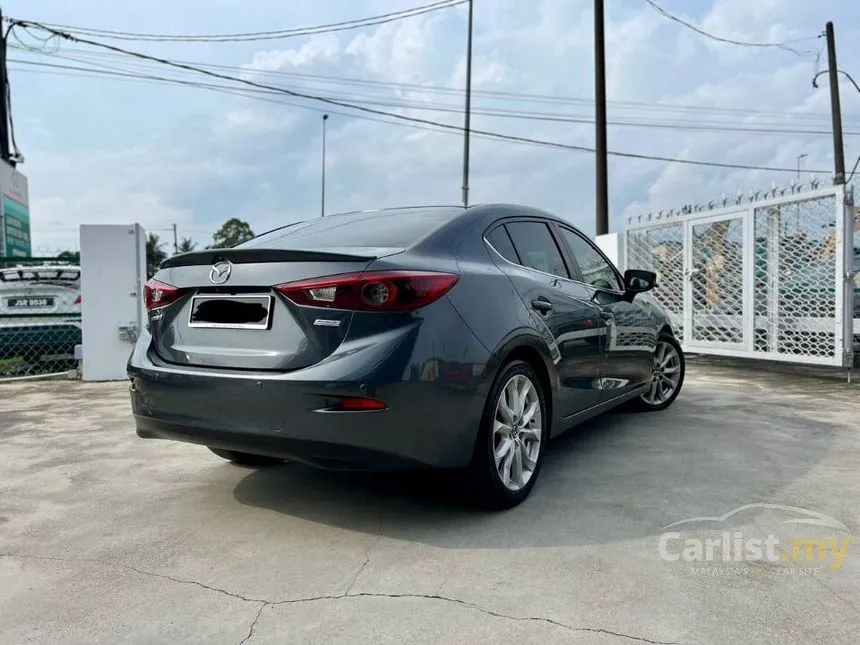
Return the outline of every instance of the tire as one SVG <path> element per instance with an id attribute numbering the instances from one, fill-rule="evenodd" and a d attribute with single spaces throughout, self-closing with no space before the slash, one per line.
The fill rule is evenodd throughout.
<path id="1" fill-rule="evenodd" d="M 473 498 L 482 506 L 491 510 L 502 510 L 509 509 L 523 502 L 530 494 L 538 478 L 546 445 L 549 439 L 549 419 L 543 385 L 532 367 L 524 361 L 514 360 L 504 366 L 494 382 L 487 399 L 471 464 L 468 469 L 468 482 Z M 501 404 L 511 400 L 506 391 L 513 387 L 519 387 L 519 393 L 526 392 L 526 403 L 517 407 L 515 399 L 509 403 L 513 408 L 513 422 Z M 496 450 L 501 447 L 507 437 L 508 451 L 497 466 Z M 524 412 L 528 412 L 531 406 L 535 406 L 526 427 L 520 425 Z M 499 431 L 495 432 L 497 420 L 507 422 Z M 510 478 L 507 484 L 502 473 L 510 473 Z"/>
<path id="2" fill-rule="evenodd" d="M 663 333 L 659 337 L 654 356 L 654 370 L 648 389 L 641 395 L 632 401 L 632 409 L 641 412 L 655 412 L 665 410 L 676 400 L 683 386 L 685 375 L 685 359 L 683 351 L 677 340 L 671 334 Z M 678 375 L 671 392 L 668 396 L 656 396 L 661 392 L 660 387 L 666 388 L 666 377 L 674 381 L 674 374 Z M 664 363 L 661 368 L 660 363 L 661 352 L 671 351 L 675 358 L 669 358 L 666 353 L 662 354 Z M 657 383 L 658 391 L 654 390 L 654 383 Z M 667 371 L 668 368 L 676 371 Z M 661 376 L 665 377 L 661 382 Z"/>
<path id="3" fill-rule="evenodd" d="M 209 447 L 209 450 L 218 456 L 234 464 L 243 466 L 256 467 L 272 466 L 284 463 L 286 460 L 279 458 L 240 452 Z"/>

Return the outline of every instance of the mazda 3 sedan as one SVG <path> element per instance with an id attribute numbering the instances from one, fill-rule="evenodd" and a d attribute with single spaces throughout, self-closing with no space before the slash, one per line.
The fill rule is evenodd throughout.
<path id="1" fill-rule="evenodd" d="M 233 463 L 258 466 L 292 460 L 329 470 L 384 470 L 408 468 L 456 469 L 467 476 L 465 490 L 493 508 L 509 508 L 525 500 L 536 483 L 548 441 L 579 422 L 624 404 L 646 411 L 664 410 L 677 398 L 684 380 L 685 359 L 664 311 L 648 291 L 655 287 L 656 275 L 646 271 L 620 272 L 587 237 L 569 224 L 543 211 L 517 205 L 482 205 L 471 207 L 417 207 L 342 214 L 286 225 L 234 247 L 181 254 L 166 260 L 144 289 L 149 328 L 140 336 L 127 367 L 138 436 L 197 443 Z"/>

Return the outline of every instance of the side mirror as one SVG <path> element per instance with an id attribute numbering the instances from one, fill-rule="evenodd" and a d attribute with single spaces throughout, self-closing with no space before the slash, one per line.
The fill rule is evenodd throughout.
<path id="1" fill-rule="evenodd" d="M 624 272 L 624 284 L 626 294 L 631 297 L 639 293 L 643 293 L 651 290 L 656 286 L 657 280 L 657 274 L 653 272 L 644 270 L 635 270 L 631 269 Z"/>

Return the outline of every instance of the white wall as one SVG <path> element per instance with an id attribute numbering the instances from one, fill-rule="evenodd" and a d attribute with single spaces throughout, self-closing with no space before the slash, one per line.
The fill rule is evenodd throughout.
<path id="1" fill-rule="evenodd" d="M 120 338 L 120 327 L 133 327 L 141 331 L 144 323 L 143 288 L 146 278 L 146 236 L 139 224 L 129 225 L 81 225 L 80 230 L 81 264 L 82 366 L 82 378 L 86 381 L 126 380 L 126 364 L 133 348 L 133 340 Z"/>
<path id="2" fill-rule="evenodd" d="M 623 272 L 626 269 L 622 265 L 624 259 L 622 246 L 623 240 L 621 236 L 617 233 L 608 233 L 610 234 L 599 235 L 595 237 L 595 243 L 603 252 L 614 263 L 617 268 Z"/>

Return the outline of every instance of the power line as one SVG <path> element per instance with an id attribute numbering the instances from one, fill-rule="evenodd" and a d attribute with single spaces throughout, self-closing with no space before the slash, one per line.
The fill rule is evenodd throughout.
<path id="1" fill-rule="evenodd" d="M 788 46 L 791 44 L 819 39 L 822 35 L 805 37 L 781 42 L 764 42 L 742 41 L 714 35 L 671 13 L 653 0 L 645 0 L 653 9 L 666 18 L 683 26 L 705 37 L 715 41 L 739 46 L 759 48 L 779 48 L 793 53 L 799 56 L 808 56 L 817 54 L 817 50 L 799 50 Z"/>
<path id="2" fill-rule="evenodd" d="M 288 38 L 338 32 L 379 25 L 455 7 L 464 4 L 468 0 L 443 0 L 433 3 L 395 12 L 351 20 L 299 28 L 238 33 L 198 35 L 180 34 L 160 34 L 118 31 L 102 29 L 44 23 L 46 27 L 82 35 L 123 41 L 170 42 L 242 42 L 284 39 Z"/>
<path id="3" fill-rule="evenodd" d="M 247 74 L 251 70 L 256 75 L 289 78 L 311 83 L 332 83 L 375 87 L 398 90 L 412 90 L 428 93 L 462 95 L 464 90 L 458 88 L 394 82 L 369 79 L 290 72 L 275 70 L 253 70 L 243 67 L 188 61 L 174 61 L 202 68 Z M 825 113 L 805 113 L 735 108 L 728 108 L 628 101 L 607 101 L 617 109 L 634 109 L 646 111 L 695 114 L 702 113 L 731 116 L 765 116 L 816 121 L 829 121 L 830 115 Z M 582 97 L 560 96 L 474 89 L 472 95 L 507 101 L 536 103 L 593 106 L 594 99 Z M 95 64 L 81 58 L 120 58 L 128 60 L 128 56 L 111 52 L 71 48 L 71 52 L 76 54 L 77 58 L 26 46 L 10 45 L 13 49 L 52 56 L 89 64 Z M 135 61 L 131 64 L 146 68 L 155 64 L 145 61 Z M 179 73 L 189 73 L 179 69 Z"/>
<path id="4" fill-rule="evenodd" d="M 421 118 L 388 112 L 339 100 L 277 87 L 246 79 L 238 78 L 158 57 L 120 48 L 109 44 L 85 39 L 30 21 L 10 20 L 12 27 L 21 26 L 30 27 L 46 31 L 66 40 L 103 48 L 130 56 L 134 58 L 158 62 L 170 67 L 196 72 L 202 75 L 237 83 L 260 89 L 269 90 L 291 96 L 379 116 L 441 128 L 459 133 L 463 131 L 462 127 Z M 794 173 L 794 168 L 773 167 L 682 159 L 670 157 L 623 152 L 609 151 L 610 156 L 712 167 Z M 473 133 L 502 140 L 535 144 L 562 149 L 593 153 L 595 149 L 590 147 L 566 144 L 481 130 L 472 130 Z M 830 174 L 829 171 L 808 171 L 820 174 Z"/>
<path id="5" fill-rule="evenodd" d="M 614 126 L 710 132 L 732 132 L 771 135 L 778 134 L 820 136 L 830 136 L 830 130 L 793 129 L 774 127 L 746 127 L 704 123 L 609 120 L 609 124 Z M 59 75 L 92 78 L 92 75 L 165 84 L 173 84 L 204 89 L 223 90 L 234 90 L 232 86 L 191 82 L 186 80 L 111 69 L 95 69 L 79 66 L 10 59 L 9 62 L 36 67 L 84 72 L 80 74 L 55 73 Z M 556 113 L 509 110 L 492 108 L 478 109 L 473 108 L 471 112 L 476 115 L 501 118 L 588 125 L 595 122 L 591 119 Z M 350 95 L 350 103 L 446 113 L 463 114 L 465 109 L 455 105 L 424 102 L 388 100 L 364 100 Z M 229 93 L 242 95 L 257 99 L 259 94 L 276 95 L 281 92 L 248 89 Z M 45 71 L 13 68 L 15 72 L 50 73 Z M 850 136 L 860 136 L 860 131 L 848 131 L 843 134 Z M 328 99 L 337 97 L 321 95 Z"/>

